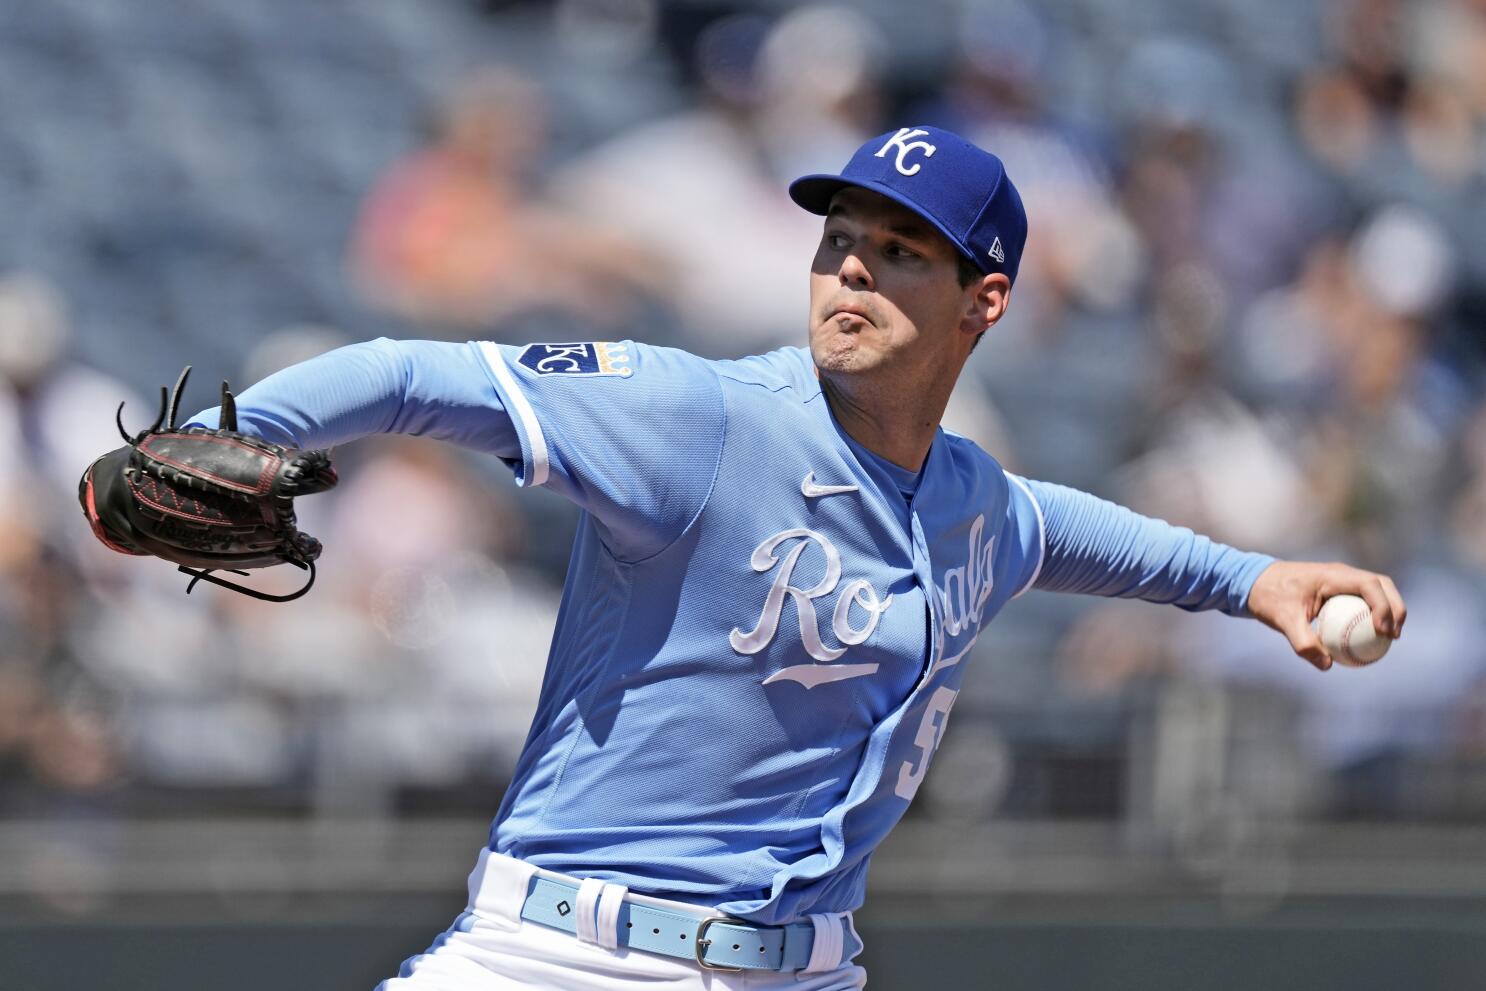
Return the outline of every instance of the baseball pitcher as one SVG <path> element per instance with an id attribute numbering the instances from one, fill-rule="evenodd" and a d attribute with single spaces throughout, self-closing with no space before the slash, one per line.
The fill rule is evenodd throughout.
<path id="1" fill-rule="evenodd" d="M 454 442 L 502 458 L 521 485 L 549 487 L 584 510 L 538 707 L 512 782 L 470 877 L 468 911 L 381 987 L 387 991 L 667 988 L 836 989 L 865 986 L 852 912 L 862 904 L 871 854 L 911 803 L 941 742 L 979 631 L 1028 588 L 1134 598 L 1265 621 L 1321 671 L 1332 663 L 1309 624 L 1326 597 L 1345 592 L 1365 597 L 1379 633 L 1398 636 L 1405 606 L 1389 578 L 1337 564 L 1292 563 L 1243 552 L 1069 488 L 1012 475 L 973 443 L 938 426 L 970 350 L 1007 310 L 1028 228 L 1021 200 L 999 159 L 949 132 L 919 125 L 865 143 L 839 175 L 809 175 L 790 185 L 792 199 L 825 220 L 811 266 L 808 346 L 727 362 L 627 341 L 514 346 L 381 340 L 350 346 L 283 371 L 176 428 L 173 415 L 88 469 L 81 500 L 98 536 L 120 551 L 161 555 L 200 576 L 282 560 L 311 568 L 318 545 L 293 528 L 292 498 L 335 482 L 327 461 L 312 451 L 375 433 L 415 434 Z M 718 306 L 747 286 L 718 285 Z"/>

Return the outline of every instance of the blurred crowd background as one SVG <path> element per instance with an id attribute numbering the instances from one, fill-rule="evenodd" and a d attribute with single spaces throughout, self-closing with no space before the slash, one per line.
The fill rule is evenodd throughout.
<path id="1" fill-rule="evenodd" d="M 1461 878 L 1442 840 L 1486 823 L 1486 3 L 1481 0 L 1072 0 L 805 5 L 668 0 L 424 0 L 8 0 L 0 6 L 0 411 L 0 775 L 0 891 L 63 914 L 106 911 L 130 822 L 404 821 L 493 814 L 534 704 L 575 520 L 555 496 L 516 490 L 504 466 L 434 442 L 376 439 L 338 451 L 342 486 L 302 504 L 303 527 L 326 542 L 319 585 L 308 599 L 280 607 L 185 583 L 170 567 L 111 554 L 92 538 L 75 505 L 77 475 L 116 439 L 114 407 L 133 430 L 153 420 L 157 391 L 189 361 L 198 371 L 186 407 L 212 406 L 212 381 L 248 382 L 339 344 L 380 336 L 519 341 L 640 339 L 723 358 L 804 341 L 807 270 L 820 222 L 789 203 L 784 185 L 799 173 L 837 169 L 867 136 L 917 122 L 956 129 L 1003 157 L 1029 208 L 1031 234 L 1009 315 L 974 354 L 949 420 L 1017 471 L 1090 490 L 1231 542 L 1283 556 L 1345 560 L 1394 574 L 1411 607 L 1407 635 L 1377 667 L 1317 674 L 1255 622 L 1035 593 L 1008 609 L 981 640 L 954 723 L 895 854 L 916 879 L 937 851 L 912 830 L 980 829 L 1116 867 L 1140 856 L 1142 883 L 1293 885 L 1306 836 L 1375 827 Z M 987 845 L 973 884 L 1018 883 Z M 461 872 L 484 835 L 480 825 L 450 855 Z M 1090 867 L 1067 890 L 1104 883 Z"/>

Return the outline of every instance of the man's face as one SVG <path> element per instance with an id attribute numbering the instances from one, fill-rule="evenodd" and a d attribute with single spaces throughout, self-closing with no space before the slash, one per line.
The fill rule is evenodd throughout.
<path id="1" fill-rule="evenodd" d="M 913 211 L 868 190 L 848 186 L 833 196 L 812 266 L 809 341 L 815 364 L 824 372 L 856 374 L 917 366 L 941 367 L 968 343 L 957 340 L 959 327 L 975 290 L 959 286 L 957 250 L 950 241 Z"/>

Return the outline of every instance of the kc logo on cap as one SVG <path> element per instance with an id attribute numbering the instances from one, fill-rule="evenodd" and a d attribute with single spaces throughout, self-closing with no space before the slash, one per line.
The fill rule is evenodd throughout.
<path id="1" fill-rule="evenodd" d="M 905 157 L 915 151 L 922 151 L 924 158 L 932 157 L 937 150 L 936 146 L 926 141 L 909 141 L 909 139 L 928 135 L 926 130 L 904 127 L 886 141 L 876 153 L 876 157 L 883 158 L 890 148 L 896 147 L 896 168 L 903 176 L 913 176 L 921 170 L 922 162 L 915 163 L 910 167 L 905 166 Z"/>

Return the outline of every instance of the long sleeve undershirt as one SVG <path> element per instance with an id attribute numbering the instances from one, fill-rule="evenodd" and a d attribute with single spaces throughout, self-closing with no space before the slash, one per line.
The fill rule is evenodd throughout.
<path id="1" fill-rule="evenodd" d="M 1128 598 L 1175 605 L 1190 611 L 1217 609 L 1234 616 L 1247 616 L 1246 602 L 1253 582 L 1275 559 L 1266 555 L 1241 551 L 1184 528 L 1138 514 L 1122 506 L 1072 488 L 1033 480 L 1026 480 L 1042 509 L 1045 525 L 1046 554 L 1034 586 L 1042 590 Z"/>

